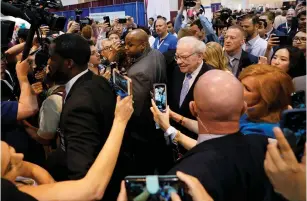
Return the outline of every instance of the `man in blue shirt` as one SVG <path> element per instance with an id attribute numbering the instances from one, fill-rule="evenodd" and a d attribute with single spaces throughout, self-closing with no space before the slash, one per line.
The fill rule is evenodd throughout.
<path id="1" fill-rule="evenodd" d="M 176 49 L 177 43 L 177 38 L 173 35 L 167 32 L 167 23 L 163 18 L 159 18 L 156 22 L 156 33 L 159 35 L 156 38 L 152 48 L 155 49 L 159 50 L 162 53 L 164 53 L 170 50 L 172 50 Z"/>

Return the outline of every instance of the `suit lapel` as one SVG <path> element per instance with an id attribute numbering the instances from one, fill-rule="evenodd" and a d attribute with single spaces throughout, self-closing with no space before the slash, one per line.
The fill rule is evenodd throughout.
<path id="1" fill-rule="evenodd" d="M 201 75 L 202 75 L 207 71 L 210 69 L 207 69 L 207 64 L 206 66 L 205 62 L 195 79 L 186 96 L 183 102 L 181 107 L 184 107 L 182 106 L 187 105 L 189 109 L 189 104 L 190 100 L 194 100 L 193 95 L 194 88 L 196 83 Z M 179 97 L 180 99 L 180 95 L 179 93 Z"/>
<path id="2" fill-rule="evenodd" d="M 243 66 L 247 66 L 249 65 L 247 61 L 248 60 L 248 56 L 247 52 L 246 52 L 242 50 L 242 52 L 238 67 L 237 74 L 236 72 L 236 77 L 238 77 L 243 68 Z"/>

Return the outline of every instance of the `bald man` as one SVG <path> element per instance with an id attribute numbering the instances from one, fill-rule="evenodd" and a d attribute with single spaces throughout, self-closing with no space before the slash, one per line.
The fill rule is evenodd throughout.
<path id="1" fill-rule="evenodd" d="M 166 83 L 166 65 L 164 57 L 160 52 L 151 48 L 148 41 L 148 36 L 146 32 L 140 29 L 136 29 L 130 32 L 129 32 L 125 39 L 125 49 L 127 55 L 134 64 L 127 70 L 127 75 L 132 79 L 134 107 L 134 113 L 128 126 L 128 130 L 131 135 L 131 147 L 133 150 L 136 162 L 136 174 L 146 175 L 147 174 L 153 174 L 158 165 L 164 166 L 173 160 L 170 158 L 163 161 L 167 154 L 165 150 L 166 146 L 164 142 L 163 132 L 159 129 L 156 129 L 150 109 L 151 101 L 151 92 L 155 83 Z"/>
<path id="2" fill-rule="evenodd" d="M 153 48 L 158 50 L 162 53 L 164 53 L 170 50 L 172 50 L 176 49 L 177 43 L 177 37 L 170 33 L 168 33 L 167 21 L 162 18 L 158 18 L 160 19 L 157 19 L 156 24 L 155 26 L 158 37 L 157 36 L 153 45 Z"/>
<path id="3" fill-rule="evenodd" d="M 202 184 L 215 201 L 232 200 L 242 200 L 256 201 L 263 200 L 271 186 L 265 174 L 263 166 L 263 162 L 265 158 L 266 148 L 268 141 L 266 137 L 258 135 L 250 135 L 244 136 L 239 131 L 239 121 L 241 114 L 245 112 L 246 105 L 243 98 L 243 86 L 235 77 L 225 71 L 215 70 L 210 70 L 199 78 L 194 89 L 194 100 L 190 105 L 190 110 L 197 119 L 198 123 L 199 132 L 196 146 L 186 153 L 167 174 L 172 175 L 178 171 L 182 171 L 199 179 Z"/>

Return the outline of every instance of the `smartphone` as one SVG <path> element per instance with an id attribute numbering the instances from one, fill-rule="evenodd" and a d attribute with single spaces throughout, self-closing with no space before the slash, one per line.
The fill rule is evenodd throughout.
<path id="1" fill-rule="evenodd" d="M 118 21 L 118 23 L 123 24 L 127 23 L 127 19 L 125 18 L 119 18 Z"/>
<path id="2" fill-rule="evenodd" d="M 127 96 L 132 95 L 132 80 L 126 76 L 120 74 L 120 73 L 117 69 L 113 69 L 113 81 L 116 93 L 123 98 Z"/>
<path id="3" fill-rule="evenodd" d="M 279 38 L 279 44 L 280 46 L 287 45 L 288 45 L 288 37 L 286 36 L 276 36 L 278 35 L 274 36 L 274 37 Z"/>
<path id="4" fill-rule="evenodd" d="M 110 26 L 110 20 L 109 16 L 105 16 L 103 17 L 104 23 L 108 23 L 109 28 Z"/>
<path id="5" fill-rule="evenodd" d="M 167 107 L 167 89 L 166 84 L 162 83 L 156 83 L 158 84 L 154 84 L 154 100 L 156 105 L 161 112 L 165 111 Z"/>
<path id="6" fill-rule="evenodd" d="M 144 201 L 148 200 L 149 201 L 153 200 L 158 201 L 171 201 L 171 192 L 176 192 L 182 200 L 186 200 L 185 188 L 185 184 L 179 180 L 176 176 L 168 175 L 170 176 L 161 176 L 155 175 L 153 176 L 127 176 L 125 179 L 125 184 L 127 192 L 128 197 L 128 201 L 140 200 Z"/>
<path id="7" fill-rule="evenodd" d="M 287 140 L 290 145 L 296 156 L 302 155 L 304 151 L 304 145 L 306 141 L 306 109 L 290 109 L 292 110 L 287 110 L 283 111 L 281 116 L 280 127 L 282 130 Z"/>
<path id="8" fill-rule="evenodd" d="M 293 108 L 306 108 L 305 92 L 304 90 L 300 90 L 300 91 L 295 92 L 291 94 L 291 100 L 292 104 L 291 104 Z"/>

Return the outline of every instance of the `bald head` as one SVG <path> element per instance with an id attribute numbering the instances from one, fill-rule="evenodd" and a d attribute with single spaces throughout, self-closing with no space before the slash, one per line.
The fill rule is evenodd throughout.
<path id="1" fill-rule="evenodd" d="M 148 35 L 147 34 L 144 30 L 140 29 L 135 29 L 128 33 L 126 37 L 127 37 L 132 40 L 140 42 L 144 42 L 149 43 L 148 39 Z"/>
<path id="2" fill-rule="evenodd" d="M 194 91 L 195 111 L 200 119 L 204 126 L 200 124 L 199 127 L 200 133 L 211 133 L 218 134 L 233 133 L 239 131 L 239 120 L 241 115 L 244 110 L 244 106 L 243 87 L 239 80 L 231 74 L 225 71 L 217 70 L 211 70 L 206 73 L 200 77 L 195 86 Z"/>
<path id="3" fill-rule="evenodd" d="M 135 57 L 133 58 L 140 56 L 144 51 L 150 47 L 147 33 L 144 30 L 140 29 L 135 29 L 128 33 L 125 39 L 125 48 L 126 54 L 130 57 Z"/>

